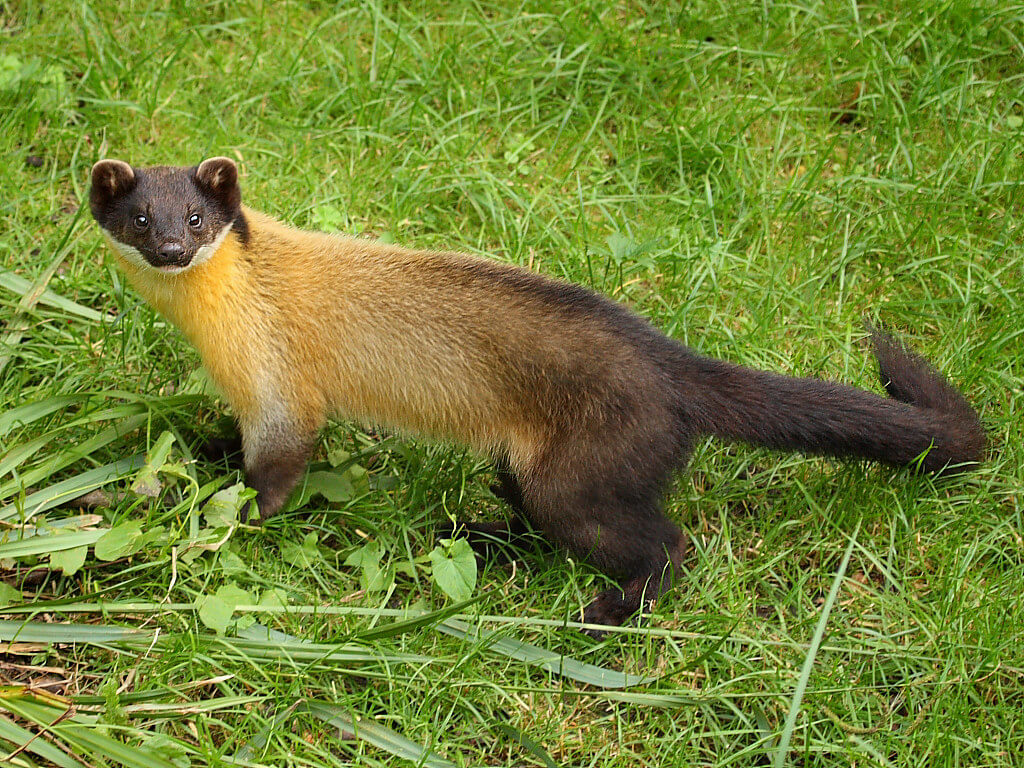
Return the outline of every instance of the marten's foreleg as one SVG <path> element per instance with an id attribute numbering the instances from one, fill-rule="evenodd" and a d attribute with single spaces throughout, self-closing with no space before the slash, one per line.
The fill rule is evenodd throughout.
<path id="1" fill-rule="evenodd" d="M 261 413 L 254 418 L 240 419 L 239 424 L 241 432 L 247 485 L 257 491 L 257 503 L 261 521 L 265 521 L 281 509 L 303 475 L 321 424 L 289 417 L 283 414 Z"/>

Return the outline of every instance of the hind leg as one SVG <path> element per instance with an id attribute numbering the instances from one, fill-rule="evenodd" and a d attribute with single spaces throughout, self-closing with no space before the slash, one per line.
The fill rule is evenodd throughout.
<path id="1" fill-rule="evenodd" d="M 620 473 L 609 476 L 561 466 L 530 477 L 524 484 L 524 502 L 532 520 L 552 540 L 564 545 L 577 556 L 586 559 L 604 572 L 620 580 L 620 586 L 600 593 L 584 612 L 584 622 L 618 626 L 670 589 L 688 550 L 688 538 L 660 510 L 660 498 L 664 479 L 656 468 L 646 474 L 624 475 Z"/>
<path id="2" fill-rule="evenodd" d="M 496 482 L 491 485 L 490 489 L 493 494 L 507 503 L 519 517 L 525 515 L 523 504 L 522 490 L 518 480 L 511 470 L 503 466 L 498 466 L 496 473 Z"/>
<path id="3" fill-rule="evenodd" d="M 589 624 L 599 624 L 618 627 L 635 614 L 652 608 L 655 601 L 670 589 L 689 547 L 687 537 L 680 531 L 674 543 L 666 547 L 660 571 L 657 566 L 660 561 L 655 558 L 637 572 L 621 581 L 619 587 L 603 591 L 583 610 L 583 622 Z M 583 630 L 592 636 L 599 637 L 603 634 L 600 630 Z"/>
<path id="4" fill-rule="evenodd" d="M 199 447 L 199 453 L 206 460 L 212 463 L 225 462 L 231 469 L 242 469 L 244 466 L 241 436 L 219 437 L 209 439 Z"/>
<path id="5" fill-rule="evenodd" d="M 619 577 L 619 586 L 602 591 L 583 611 L 583 623 L 619 626 L 639 612 L 650 610 L 656 600 L 670 590 L 681 568 L 689 547 L 689 540 L 681 530 L 659 512 L 645 514 L 642 519 L 631 515 L 631 510 L 622 510 L 623 520 L 628 523 L 628 528 L 616 531 L 608 530 L 591 548 L 589 559 L 603 571 Z M 603 634 L 598 630 L 585 630 L 589 634 L 599 637 Z"/>

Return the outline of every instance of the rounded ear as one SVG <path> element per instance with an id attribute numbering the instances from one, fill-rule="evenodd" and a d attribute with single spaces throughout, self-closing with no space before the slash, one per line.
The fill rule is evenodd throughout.
<path id="1" fill-rule="evenodd" d="M 90 199 L 93 204 L 101 204 L 122 196 L 130 192 L 136 184 L 136 176 L 131 166 L 122 161 L 110 159 L 98 161 L 91 170 L 92 183 L 90 191 Z"/>
<path id="2" fill-rule="evenodd" d="M 203 161 L 196 169 L 196 182 L 212 195 L 226 203 L 230 207 L 235 207 L 240 204 L 241 194 L 238 185 L 238 172 L 236 163 L 228 157 L 215 157 Z"/>

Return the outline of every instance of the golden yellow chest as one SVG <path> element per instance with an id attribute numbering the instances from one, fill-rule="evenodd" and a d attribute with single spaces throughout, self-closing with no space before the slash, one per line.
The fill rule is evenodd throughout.
<path id="1" fill-rule="evenodd" d="M 263 369 L 266 356 L 265 319 L 253 316 L 254 290 L 239 262 L 238 244 L 230 238 L 206 263 L 177 274 L 168 274 L 135 265 L 118 256 L 118 260 L 133 285 L 143 298 L 181 330 L 198 351 L 211 377 L 237 412 L 249 412 L 256 408 L 259 391 L 258 374 Z"/>

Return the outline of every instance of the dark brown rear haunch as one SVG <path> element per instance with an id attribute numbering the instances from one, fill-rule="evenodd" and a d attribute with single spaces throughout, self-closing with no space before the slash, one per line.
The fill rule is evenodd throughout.
<path id="1" fill-rule="evenodd" d="M 808 378 L 793 378 L 702 357 L 658 333 L 647 324 L 598 298 L 598 304 L 633 348 L 651 363 L 650 374 L 637 380 L 615 382 L 623 391 L 605 396 L 590 412 L 602 415 L 558 432 L 541 461 L 512 479 L 502 479 L 502 496 L 518 499 L 517 510 L 548 537 L 620 580 L 620 587 L 602 592 L 583 614 L 587 623 L 617 625 L 668 590 L 688 551 L 688 538 L 662 513 L 662 499 L 673 471 L 687 460 L 694 439 L 708 434 L 764 447 L 840 457 L 856 457 L 938 473 L 962 472 L 981 460 L 986 440 L 976 411 L 926 361 L 883 332 L 873 334 L 874 349 L 889 398 L 841 384 Z"/>

